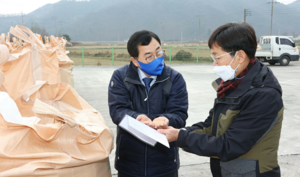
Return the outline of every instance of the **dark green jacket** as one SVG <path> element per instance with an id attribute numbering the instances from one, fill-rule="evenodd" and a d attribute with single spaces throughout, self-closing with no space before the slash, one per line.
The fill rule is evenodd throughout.
<path id="1" fill-rule="evenodd" d="M 220 176 L 225 177 L 234 176 L 238 177 L 242 176 L 273 177 L 280 177 L 280 170 L 277 160 L 277 156 L 283 116 L 283 109 L 282 92 L 280 84 L 269 68 L 259 62 L 257 62 L 234 91 L 222 99 L 218 98 L 215 99 L 214 106 L 210 111 L 208 118 L 203 122 L 195 124 L 191 127 L 186 127 L 187 131 L 181 130 L 178 137 L 177 146 L 182 147 L 185 151 L 193 153 L 198 155 L 211 157 L 211 170 L 214 177 Z M 221 80 L 218 79 L 212 83 L 216 90 Z"/>

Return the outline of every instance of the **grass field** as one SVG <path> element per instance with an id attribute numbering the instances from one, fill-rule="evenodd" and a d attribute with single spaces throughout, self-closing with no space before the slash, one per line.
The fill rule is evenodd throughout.
<path id="1" fill-rule="evenodd" d="M 171 52 L 171 64 L 188 64 L 197 63 L 197 44 L 174 44 L 174 45 L 168 46 L 162 46 L 165 51 L 165 63 L 169 64 L 170 56 Z M 112 56 L 112 45 L 107 45 L 105 46 L 84 46 L 84 65 L 113 65 Z M 130 63 L 130 57 L 128 53 L 125 45 L 119 45 L 116 47 L 114 47 L 114 65 L 124 65 Z M 71 52 L 67 55 L 74 61 L 74 65 L 83 65 L 82 56 L 82 46 L 75 46 L 73 47 L 67 47 L 67 50 Z M 198 52 L 198 63 L 205 63 L 212 62 L 212 59 L 210 57 L 210 50 L 207 45 L 200 45 Z M 299 51 L 300 50 L 300 46 L 298 46 Z"/>
<path id="2" fill-rule="evenodd" d="M 163 48 L 165 51 L 165 62 L 169 64 L 170 56 L 171 52 L 171 62 L 175 64 L 184 64 L 197 63 L 197 44 L 183 45 L 177 44 L 171 47 L 169 46 L 164 46 Z M 112 65 L 112 46 L 84 46 L 84 65 Z M 130 57 L 128 53 L 125 45 L 121 46 L 114 47 L 114 65 L 122 65 L 130 63 Z M 73 47 L 67 47 L 67 50 L 71 52 L 68 55 L 74 62 L 75 65 L 82 65 L 82 46 L 75 46 Z M 208 62 L 212 62 L 210 56 L 210 52 L 209 48 L 205 45 L 200 45 L 198 53 L 198 63 Z"/>

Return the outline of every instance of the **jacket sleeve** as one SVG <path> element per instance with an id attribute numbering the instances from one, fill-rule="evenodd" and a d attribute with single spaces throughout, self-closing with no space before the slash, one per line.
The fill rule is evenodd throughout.
<path id="1" fill-rule="evenodd" d="M 283 105 L 282 101 L 281 96 L 278 92 L 273 90 L 274 91 L 262 92 L 258 93 L 253 96 L 246 99 L 244 104 L 242 105 L 240 113 L 237 116 L 224 134 L 218 137 L 206 134 L 187 131 L 181 130 L 179 134 L 177 142 L 176 141 L 177 146 L 182 147 L 186 151 L 199 155 L 204 156 L 215 156 L 219 157 L 221 161 L 226 161 L 234 159 L 249 151 L 257 142 L 267 134 L 277 121 L 279 116 L 279 111 L 283 109 Z"/>
<path id="2" fill-rule="evenodd" d="M 130 96 L 129 95 L 125 85 L 123 81 L 122 75 L 120 71 L 116 70 L 113 74 L 109 84 L 108 95 L 108 102 L 110 114 L 111 117 L 113 122 L 117 125 L 119 124 L 126 114 L 134 118 L 138 118 L 136 117 L 141 114 L 134 111 L 131 108 Z"/>
<path id="3" fill-rule="evenodd" d="M 185 126 L 188 115 L 187 111 L 188 109 L 188 96 L 186 88 L 186 84 L 185 81 L 180 73 L 178 73 L 172 82 L 172 86 L 166 108 L 167 111 L 164 114 L 160 115 L 165 117 L 169 119 L 169 125 L 174 127 L 176 128 L 180 128 Z"/>

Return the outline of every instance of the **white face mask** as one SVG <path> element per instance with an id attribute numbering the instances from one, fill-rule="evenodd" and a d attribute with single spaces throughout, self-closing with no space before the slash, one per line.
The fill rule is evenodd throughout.
<path id="1" fill-rule="evenodd" d="M 227 80 L 232 80 L 234 77 L 235 79 L 236 71 L 238 68 L 240 64 L 239 64 L 234 71 L 231 67 L 231 65 L 235 58 L 237 54 L 237 52 L 233 59 L 229 65 L 218 66 L 214 66 L 213 70 L 214 70 L 215 73 L 221 77 L 224 82 L 229 81 Z"/>

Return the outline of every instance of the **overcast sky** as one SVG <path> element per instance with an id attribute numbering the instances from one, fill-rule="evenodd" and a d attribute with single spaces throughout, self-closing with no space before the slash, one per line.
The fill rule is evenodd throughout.
<path id="1" fill-rule="evenodd" d="M 46 4 L 50 3 L 54 3 L 60 1 L 58 0 L 0 0 L 0 14 L 12 14 L 16 13 L 20 14 L 22 11 L 26 14 L 31 12 Z M 288 4 L 296 0 L 278 0 L 276 1 L 281 2 L 285 4 Z"/>

